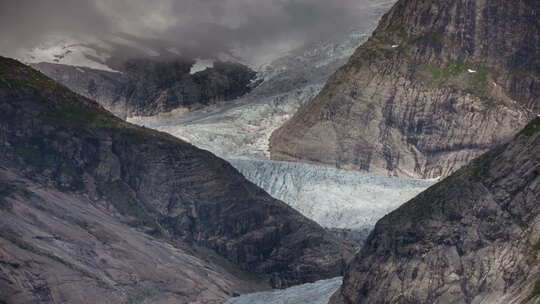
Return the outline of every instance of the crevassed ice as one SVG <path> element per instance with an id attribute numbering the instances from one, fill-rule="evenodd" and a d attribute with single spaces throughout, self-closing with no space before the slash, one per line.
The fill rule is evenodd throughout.
<path id="1" fill-rule="evenodd" d="M 322 226 L 328 228 L 336 228 L 358 230 L 371 229 L 379 219 L 434 184 L 434 180 L 425 180 L 394 178 L 309 164 L 241 158 L 228 158 L 227 160 L 247 178 L 273 196 L 285 202 Z"/>
<path id="2" fill-rule="evenodd" d="M 332 279 L 319 281 L 314 283 L 309 283 L 291 287 L 283 290 L 278 290 L 266 292 L 262 292 L 239 296 L 229 300 L 224 304 L 306 304 L 327 304 L 330 298 L 340 286 L 342 282 L 342 277 L 338 277 Z"/>

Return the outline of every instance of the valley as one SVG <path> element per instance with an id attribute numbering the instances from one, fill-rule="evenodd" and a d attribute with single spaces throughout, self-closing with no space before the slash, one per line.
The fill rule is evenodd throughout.
<path id="1" fill-rule="evenodd" d="M 540 2 L 533 0 L 506 1 L 502 0 L 368 0 L 325 3 L 288 0 L 255 4 L 239 0 L 198 2 L 158 0 L 155 4 L 110 4 L 89 0 L 87 14 L 100 26 L 60 31 L 59 22 L 74 22 L 52 11 L 58 20 L 41 33 L 39 22 L 51 22 L 47 16 L 31 19 L 37 24 L 15 39 L 4 32 L 0 45 L 17 56 L 0 57 L 0 304 L 112 303 L 281 304 L 540 304 Z"/>

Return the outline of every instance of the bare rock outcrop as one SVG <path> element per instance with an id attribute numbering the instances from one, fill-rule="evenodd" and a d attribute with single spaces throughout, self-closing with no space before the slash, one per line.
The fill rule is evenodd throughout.
<path id="1" fill-rule="evenodd" d="M 416 304 L 450 303 L 501 304 L 540 303 L 540 117 L 533 121 L 509 143 L 501 145 L 476 159 L 441 182 L 430 188 L 379 221 L 360 252 L 346 271 L 343 287 L 333 296 L 332 304 L 371 303 Z"/>
<path id="2" fill-rule="evenodd" d="M 539 16 L 540 2 L 527 0 L 513 1 L 458 0 L 454 1 L 432 0 L 398 1 L 383 18 L 371 38 L 355 52 L 347 64 L 332 76 L 318 97 L 302 106 L 294 117 L 273 133 L 270 144 L 272 158 L 278 160 L 317 162 L 342 168 L 374 172 L 385 175 L 424 178 L 447 176 L 491 148 L 509 139 L 540 111 L 540 20 Z"/>

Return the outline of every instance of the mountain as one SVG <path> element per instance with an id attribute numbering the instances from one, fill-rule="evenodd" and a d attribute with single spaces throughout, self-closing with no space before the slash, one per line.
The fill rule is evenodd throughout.
<path id="1" fill-rule="evenodd" d="M 384 17 L 370 39 L 357 49 L 346 65 L 336 72 L 315 99 L 303 105 L 293 117 L 271 135 L 270 146 L 272 158 L 278 160 L 313 162 L 343 168 L 373 172 L 384 175 L 423 178 L 447 176 L 487 150 L 509 139 L 540 111 L 540 33 L 539 2 L 527 0 L 515 1 L 415 0 L 411 1 L 398 1 Z"/>
<path id="2" fill-rule="evenodd" d="M 183 113 L 214 104 L 225 103 L 249 92 L 252 88 L 255 72 L 242 64 L 216 61 L 212 63 L 211 67 L 198 71 L 192 70 L 197 62 L 176 56 L 176 58 L 135 58 L 126 60 L 116 66 L 118 72 L 105 71 L 96 69 L 44 62 L 31 65 L 53 79 L 65 85 L 72 90 L 82 95 L 95 100 L 107 109 L 123 119 L 139 116 L 149 116 L 173 111 Z"/>
<path id="3" fill-rule="evenodd" d="M 246 271 L 209 250 L 179 242 L 170 242 L 127 225 L 129 218 L 119 219 L 111 208 L 95 206 L 95 202 L 83 194 L 70 194 L 23 177 L 17 170 L 5 168 L 3 162 L 0 171 L 0 293 L 1 303 L 134 303 L 146 302 L 159 303 L 208 303 L 219 304 L 234 295 L 270 289 L 269 285 L 261 278 Z"/>
<path id="4" fill-rule="evenodd" d="M 468 165 L 432 187 L 379 221 L 360 252 L 348 267 L 343 285 L 330 303 L 396 303 L 488 303 L 492 304 L 531 303 L 540 303 L 540 171 L 540 118 L 536 118 L 510 142 L 497 147 L 473 161 Z"/>
<path id="5" fill-rule="evenodd" d="M 116 115 L 124 119 L 131 117 L 155 115 L 161 113 L 183 113 L 216 104 L 226 103 L 249 92 L 257 84 L 253 82 L 256 73 L 232 56 L 220 55 L 205 59 L 198 58 L 189 49 L 180 49 L 169 42 L 139 38 L 125 34 L 115 34 L 96 39 L 88 37 L 76 39 L 52 36 L 47 38 L 45 42 L 26 52 L 21 59 L 51 78 L 63 84 L 75 92 L 94 100 Z"/>
<path id="6" fill-rule="evenodd" d="M 240 274 L 244 272 L 259 276 L 274 287 L 281 287 L 338 276 L 351 250 L 319 226 L 249 182 L 225 161 L 172 136 L 127 123 L 109 113 L 96 103 L 72 92 L 36 71 L 14 60 L 0 57 L 0 144 L 2 243 L 0 269 L 2 298 L 24 303 L 35 301 L 72 301 L 89 296 L 110 299 L 110 303 L 133 301 L 171 302 L 210 301 L 218 302 L 225 297 L 252 287 Z M 177 278 L 176 271 L 188 272 L 183 279 Z"/>

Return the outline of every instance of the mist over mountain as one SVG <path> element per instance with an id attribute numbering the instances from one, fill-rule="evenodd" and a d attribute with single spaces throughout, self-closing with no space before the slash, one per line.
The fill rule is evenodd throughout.
<path id="1" fill-rule="evenodd" d="M 362 10 L 373 0 L 338 0 L 334 1 L 314 0 L 283 0 L 261 1 L 239 0 L 183 0 L 177 1 L 169 0 L 147 1 L 107 0 L 73 1 L 63 0 L 37 1 L 23 0 L 19 1 L 1 0 L 0 5 L 0 48 L 3 55 L 19 57 L 27 51 L 55 37 L 68 37 L 80 41 L 110 40 L 119 34 L 137 38 L 156 48 L 174 48 L 184 55 L 203 57 L 211 57 L 221 53 L 235 51 L 252 62 L 265 61 L 279 53 L 324 37 L 345 31 L 352 26 L 362 22 Z"/>

